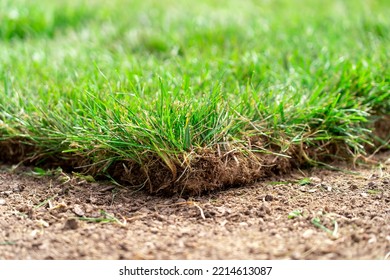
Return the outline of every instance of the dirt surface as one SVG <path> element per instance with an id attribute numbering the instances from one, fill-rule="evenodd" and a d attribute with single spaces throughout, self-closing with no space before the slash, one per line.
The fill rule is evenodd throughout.
<path id="1" fill-rule="evenodd" d="M 390 152 L 375 158 L 381 162 L 353 169 L 345 165 L 338 166 L 354 172 L 331 171 L 319 168 L 295 172 L 288 176 L 268 179 L 249 186 L 234 188 L 190 198 L 150 196 L 144 192 L 107 183 L 86 182 L 91 178 L 54 171 L 42 177 L 25 167 L 14 168 L 4 165 L 0 167 L 0 259 L 390 259 Z"/>

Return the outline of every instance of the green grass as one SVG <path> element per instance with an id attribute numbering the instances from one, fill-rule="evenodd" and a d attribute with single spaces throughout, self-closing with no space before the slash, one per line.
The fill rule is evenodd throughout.
<path id="1" fill-rule="evenodd" d="M 101 217 L 96 218 L 90 217 L 79 217 L 76 219 L 83 221 L 85 221 L 93 223 L 117 223 L 123 226 L 126 222 L 122 222 L 118 219 L 112 215 L 102 210 L 100 211 Z"/>
<path id="2" fill-rule="evenodd" d="M 385 0 L 333 1 L 221 1 L 217 0 L 187 1 L 118 0 L 64 1 L 41 1 L 9 0 L 0 3 L 0 79 L 3 84 L 0 90 L 0 154 L 3 160 L 31 159 L 36 165 L 45 162 L 67 165 L 94 176 L 106 175 L 133 185 L 144 185 L 151 190 L 194 191 L 217 188 L 227 184 L 245 183 L 265 174 L 282 170 L 283 163 L 293 166 L 323 162 L 333 158 L 350 157 L 365 153 L 375 140 L 371 125 L 376 119 L 390 112 L 390 19 L 390 4 Z"/>

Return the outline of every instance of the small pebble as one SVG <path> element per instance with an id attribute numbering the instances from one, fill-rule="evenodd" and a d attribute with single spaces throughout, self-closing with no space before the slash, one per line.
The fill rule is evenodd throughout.
<path id="1" fill-rule="evenodd" d="M 0 205 L 5 205 L 6 203 L 5 199 L 0 199 Z"/>
<path id="2" fill-rule="evenodd" d="M 377 239 L 375 235 L 371 235 L 371 237 L 368 241 L 368 244 L 376 243 L 377 241 Z"/>
<path id="3" fill-rule="evenodd" d="M 186 201 L 186 200 L 182 198 L 178 198 L 180 199 L 177 199 L 176 203 L 185 203 Z"/>
<path id="4" fill-rule="evenodd" d="M 313 183 L 317 184 L 321 182 L 322 180 L 318 177 L 310 177 L 310 181 Z"/>
<path id="5" fill-rule="evenodd" d="M 263 213 L 270 214 L 271 214 L 272 210 L 271 209 L 268 205 L 267 203 L 263 203 L 259 208 L 259 211 Z"/>
<path id="6" fill-rule="evenodd" d="M 350 187 L 351 190 L 355 190 L 359 188 L 358 187 L 356 184 L 351 184 Z"/>
<path id="7" fill-rule="evenodd" d="M 73 212 L 77 215 L 80 216 L 80 217 L 85 215 L 85 213 L 83 209 L 82 209 L 80 205 L 75 204 L 73 208 Z"/>
<path id="8" fill-rule="evenodd" d="M 68 219 L 65 223 L 65 224 L 63 228 L 65 230 L 74 230 L 78 228 L 78 221 L 75 219 Z"/>
<path id="9" fill-rule="evenodd" d="M 0 193 L 3 194 L 7 196 L 9 196 L 14 193 L 13 192 L 12 190 L 10 191 L 4 191 Z"/>
<path id="10" fill-rule="evenodd" d="M 361 239 L 357 234 L 353 233 L 352 232 L 351 238 L 353 242 L 358 243 Z"/>

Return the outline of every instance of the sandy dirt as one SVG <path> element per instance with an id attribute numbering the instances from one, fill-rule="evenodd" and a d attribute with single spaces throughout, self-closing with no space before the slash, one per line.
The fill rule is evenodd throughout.
<path id="1" fill-rule="evenodd" d="M 381 163 L 362 166 L 354 169 L 347 165 L 338 165 L 354 173 L 342 171 L 332 171 L 321 168 L 306 170 L 297 170 L 288 176 L 269 178 L 251 185 L 186 198 L 152 196 L 142 191 L 117 186 L 111 183 L 89 182 L 81 176 L 65 174 L 58 171 L 49 176 L 39 176 L 26 167 L 13 168 L 6 165 L 0 166 L 0 259 L 390 259 L 390 153 L 384 153 L 377 158 Z"/>

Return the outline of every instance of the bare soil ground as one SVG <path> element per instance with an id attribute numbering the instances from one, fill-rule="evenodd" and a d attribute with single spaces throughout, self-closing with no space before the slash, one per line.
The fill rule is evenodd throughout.
<path id="1" fill-rule="evenodd" d="M 129 188 L 119 187 L 111 183 L 89 183 L 83 177 L 56 172 L 50 176 L 38 176 L 26 167 L 12 168 L 6 165 L 0 166 L 0 259 L 390 259 L 390 153 L 385 153 L 376 158 L 380 163 L 363 166 L 353 169 L 347 165 L 339 165 L 340 168 L 347 168 L 352 172 L 332 171 L 319 168 L 294 172 L 287 176 L 267 179 L 249 186 L 238 187 L 190 198 L 151 196 L 144 192 Z"/>

